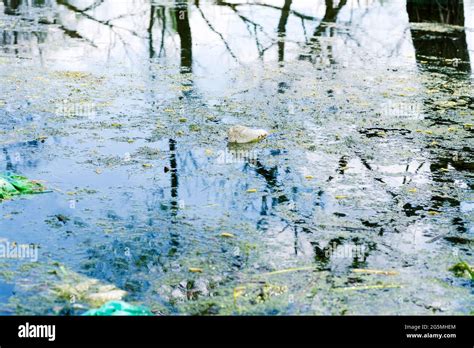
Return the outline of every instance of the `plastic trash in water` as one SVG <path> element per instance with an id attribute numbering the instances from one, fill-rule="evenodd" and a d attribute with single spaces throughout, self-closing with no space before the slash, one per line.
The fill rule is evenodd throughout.
<path id="1" fill-rule="evenodd" d="M 15 196 L 33 194 L 43 193 L 47 192 L 45 187 L 40 183 L 36 181 L 30 180 L 28 178 L 10 173 L 6 173 L 4 174 L 0 174 L 0 200 L 10 199 Z"/>
<path id="2" fill-rule="evenodd" d="M 89 310 L 82 315 L 85 316 L 153 316 L 154 314 L 147 308 L 143 306 L 138 306 L 132 305 L 123 301 L 110 301 L 105 304 L 99 308 Z"/>
<path id="3" fill-rule="evenodd" d="M 256 142 L 265 138 L 268 136 L 268 131 L 261 129 L 252 129 L 241 125 L 237 125 L 230 128 L 228 132 L 228 142 L 231 143 L 242 144 L 247 143 Z"/>

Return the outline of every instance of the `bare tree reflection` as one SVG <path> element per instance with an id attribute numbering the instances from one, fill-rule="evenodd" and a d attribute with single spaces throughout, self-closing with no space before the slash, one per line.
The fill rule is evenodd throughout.
<path id="1" fill-rule="evenodd" d="M 309 52 L 304 54 L 300 55 L 300 60 L 308 60 L 314 63 L 316 61 L 316 57 L 321 54 L 322 49 L 320 37 L 325 34 L 329 36 L 333 36 L 334 32 L 328 24 L 336 22 L 339 13 L 343 7 L 347 4 L 347 0 L 343 0 L 339 1 L 338 5 L 334 6 L 334 0 L 326 0 L 326 7 L 325 14 L 319 26 L 317 26 L 313 34 L 308 43 Z M 328 57 L 331 64 L 334 64 L 334 59 L 332 55 L 332 48 L 331 44 L 327 44 L 328 53 Z"/>
<path id="2" fill-rule="evenodd" d="M 183 72 L 192 72 L 193 55 L 192 42 L 192 37 L 190 25 L 189 20 L 189 14 L 187 2 L 186 0 L 176 0 L 176 7 L 173 9 L 177 27 L 177 31 L 180 39 L 181 49 L 180 47 L 181 57 L 181 67 Z"/>
<path id="3" fill-rule="evenodd" d="M 290 12 L 292 1 L 293 0 L 285 0 L 285 3 L 282 9 L 282 13 L 279 21 L 278 28 L 278 59 L 279 63 L 284 61 L 285 51 L 285 46 L 286 28 Z"/>
<path id="4" fill-rule="evenodd" d="M 3 0 L 4 6 L 4 13 L 8 15 L 16 15 L 18 12 L 18 10 L 22 2 L 22 0 Z"/>
<path id="5" fill-rule="evenodd" d="M 440 31 L 433 30 L 429 27 L 417 26 L 412 27 L 411 32 L 417 60 L 420 66 L 425 67 L 420 71 L 425 74 L 437 73 L 447 82 L 439 89 L 450 95 L 460 95 L 469 104 L 474 102 L 473 97 L 465 96 L 456 89 L 456 84 L 451 83 L 454 76 L 458 81 L 464 80 L 469 84 L 469 74 L 471 70 L 469 54 L 464 27 L 465 23 L 463 0 L 440 0 L 435 2 L 426 0 L 407 0 L 407 10 L 410 23 L 431 23 L 456 26 Z M 435 152 L 430 168 L 434 182 L 442 186 L 455 185 L 452 177 L 445 172 L 450 165 L 458 171 L 469 173 L 474 169 L 472 162 L 473 155 L 472 150 L 467 147 L 460 149 L 450 149 L 447 145 Z M 452 125 L 456 124 L 449 114 L 439 113 L 435 101 L 429 97 L 423 102 L 430 111 L 428 118 L 432 120 L 435 124 Z M 459 208 L 460 203 L 457 198 L 439 194 L 434 192 L 431 197 L 430 209 L 436 211 L 445 206 Z M 459 218 L 454 218 L 453 223 L 461 233 L 467 230 L 464 220 Z M 432 88 L 431 79 L 427 79 L 426 88 Z M 407 206 L 407 214 L 412 213 L 413 207 Z M 430 149 L 428 144 L 426 149 Z"/>
<path id="6" fill-rule="evenodd" d="M 441 32 L 432 31 L 415 27 L 411 29 L 413 41 L 415 47 L 417 60 L 428 60 L 432 57 L 436 57 L 438 63 L 444 66 L 448 66 L 453 67 L 452 60 L 458 60 L 457 64 L 454 65 L 458 70 L 468 72 L 470 71 L 470 60 L 465 31 L 458 28 Z M 421 0 L 407 0 L 407 9 L 410 23 L 433 23 L 453 25 L 460 27 L 464 27 L 464 8 L 462 0 L 441 0 L 437 1 Z"/>

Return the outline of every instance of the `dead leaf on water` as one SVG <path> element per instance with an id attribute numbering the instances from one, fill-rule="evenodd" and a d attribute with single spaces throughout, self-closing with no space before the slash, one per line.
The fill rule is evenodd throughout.
<path id="1" fill-rule="evenodd" d="M 389 271 L 370 269 L 353 269 L 352 272 L 354 273 L 367 274 L 371 274 L 390 275 L 398 275 L 399 273 L 400 272 L 393 271 Z"/>
<path id="2" fill-rule="evenodd" d="M 204 271 L 200 268 L 191 268 L 193 267 L 189 268 L 189 272 L 194 273 L 201 273 Z"/>
<path id="3" fill-rule="evenodd" d="M 398 284 L 379 284 L 381 285 L 377 285 L 357 286 L 349 287 L 335 288 L 334 291 L 351 291 L 370 290 L 385 289 L 398 288 L 402 288 L 402 286 Z"/>
<path id="4" fill-rule="evenodd" d="M 240 296 L 241 296 L 245 293 L 246 287 L 244 286 L 241 286 L 234 288 L 233 293 L 233 297 L 235 302 Z"/>
<path id="5" fill-rule="evenodd" d="M 222 232 L 220 236 L 226 238 L 233 238 L 236 236 L 230 233 L 224 232 L 223 234 Z"/>
<path id="6" fill-rule="evenodd" d="M 315 267 L 313 266 L 307 266 L 303 267 L 300 267 L 284 269 L 270 272 L 261 274 L 258 276 L 267 276 L 283 274 L 292 272 L 305 271 L 311 271 L 315 269 Z"/>

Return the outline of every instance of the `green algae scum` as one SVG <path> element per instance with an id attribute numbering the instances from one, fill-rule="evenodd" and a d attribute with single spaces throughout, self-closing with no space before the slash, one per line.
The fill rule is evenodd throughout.
<path id="1" fill-rule="evenodd" d="M 0 7 L 0 315 L 137 315 L 473 315 L 474 215 L 474 0 L 313 0 L 205 1 L 167 0 L 2 0 Z"/>

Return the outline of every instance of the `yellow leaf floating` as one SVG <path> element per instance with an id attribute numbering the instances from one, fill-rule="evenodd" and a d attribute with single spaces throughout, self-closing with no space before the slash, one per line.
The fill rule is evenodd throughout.
<path id="1" fill-rule="evenodd" d="M 388 271 L 369 269 L 353 269 L 352 272 L 354 273 L 367 274 L 371 274 L 388 275 L 398 275 L 399 273 L 395 271 Z"/>
<path id="2" fill-rule="evenodd" d="M 344 195 L 337 195 L 336 194 L 335 199 L 340 200 L 348 198 L 348 196 Z"/>
<path id="3" fill-rule="evenodd" d="M 412 188 L 407 191 L 411 193 L 416 193 L 417 191 L 417 189 L 416 188 Z"/>
<path id="4" fill-rule="evenodd" d="M 154 166 L 152 164 L 146 163 L 142 165 L 143 167 L 144 168 L 148 168 L 146 169 L 151 168 Z"/>
<path id="5" fill-rule="evenodd" d="M 241 296 L 245 293 L 246 287 L 244 286 L 240 286 L 235 288 L 234 287 L 233 296 L 235 302 L 240 296 Z"/>
<path id="6" fill-rule="evenodd" d="M 236 236 L 232 234 L 227 232 L 224 232 L 223 234 L 222 232 L 220 236 L 226 238 L 233 238 Z"/>
<path id="7" fill-rule="evenodd" d="M 204 271 L 200 268 L 191 268 L 193 267 L 189 268 L 189 272 L 194 273 L 201 273 Z"/>
<path id="8" fill-rule="evenodd" d="M 440 215 L 440 212 L 434 211 L 429 211 L 427 212 L 428 214 L 429 215 L 433 216 Z"/>
<path id="9" fill-rule="evenodd" d="M 402 288 L 402 286 L 398 284 L 381 284 L 379 285 L 375 285 L 359 286 L 336 288 L 333 290 L 338 291 L 349 291 L 368 290 L 384 289 L 397 288 Z"/>
<path id="10" fill-rule="evenodd" d="M 257 189 L 249 189 L 248 188 L 247 193 L 256 193 L 257 191 Z"/>
<path id="11" fill-rule="evenodd" d="M 187 92 L 192 90 L 192 86 L 179 86 L 178 88 L 180 91 Z"/>
<path id="12" fill-rule="evenodd" d="M 278 275 L 292 272 L 305 271 L 313 271 L 315 270 L 314 266 L 306 266 L 302 267 L 299 267 L 284 269 L 261 274 L 258 276 L 265 276 Z"/>
<path id="13" fill-rule="evenodd" d="M 314 179 L 314 176 L 310 175 L 306 175 L 305 177 L 307 180 L 311 180 Z"/>

